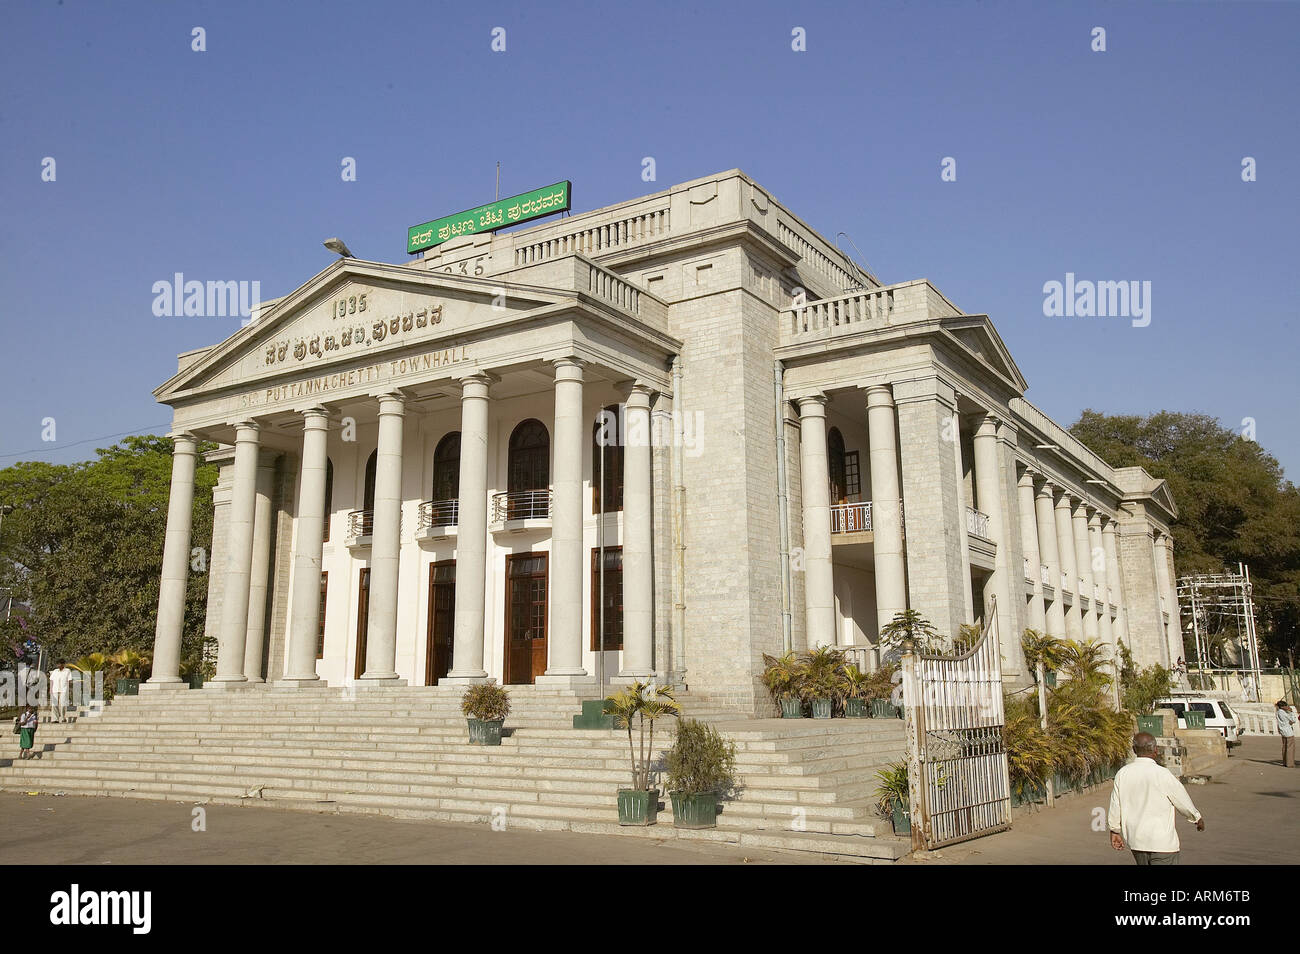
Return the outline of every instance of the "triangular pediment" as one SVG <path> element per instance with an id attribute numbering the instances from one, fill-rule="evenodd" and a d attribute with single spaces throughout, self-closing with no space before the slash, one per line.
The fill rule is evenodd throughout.
<path id="1" fill-rule="evenodd" d="M 518 314 L 573 299 L 573 292 L 383 264 L 340 259 L 270 307 L 244 327 L 194 361 L 154 392 L 164 402 L 179 395 L 241 386 L 301 370 L 318 371 L 410 346 L 448 341 L 489 324 L 498 324 Z"/>
<path id="2" fill-rule="evenodd" d="M 987 315 L 964 315 L 941 320 L 941 325 L 965 350 L 999 376 L 1009 381 L 1022 393 L 1027 389 L 1027 383 Z"/>

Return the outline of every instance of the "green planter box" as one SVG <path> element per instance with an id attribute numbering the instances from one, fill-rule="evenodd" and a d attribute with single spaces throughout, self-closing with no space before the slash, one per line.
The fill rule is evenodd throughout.
<path id="1" fill-rule="evenodd" d="M 872 699 L 870 713 L 872 718 L 896 718 L 898 714 L 895 706 L 887 699 Z"/>
<path id="2" fill-rule="evenodd" d="M 1045 685 L 1049 688 L 1055 688 L 1057 685 L 1057 673 L 1054 671 L 1049 671 L 1045 673 Z"/>
<path id="3" fill-rule="evenodd" d="M 647 826 L 656 824 L 659 790 L 650 790 L 618 789 L 618 804 L 619 824 L 625 826 Z"/>
<path id="4" fill-rule="evenodd" d="M 800 700 L 796 699 L 782 699 L 780 703 L 782 718 L 802 718 L 802 704 Z"/>
<path id="5" fill-rule="evenodd" d="M 829 698 L 815 698 L 812 702 L 812 714 L 814 719 L 828 719 L 832 718 L 833 712 L 833 701 Z"/>
<path id="6" fill-rule="evenodd" d="M 674 818 L 674 827 L 684 829 L 707 829 L 716 827 L 717 807 L 717 795 L 713 793 L 701 793 L 691 794 L 673 791 L 670 795 Z"/>
<path id="7" fill-rule="evenodd" d="M 123 695 L 139 695 L 140 680 L 133 678 L 118 678 L 116 681 L 115 690 L 116 694 Z"/>
<path id="8" fill-rule="evenodd" d="M 470 718 L 467 720 L 469 731 L 469 742 L 474 745 L 491 746 L 501 746 L 503 720 L 482 720 Z"/>
<path id="9" fill-rule="evenodd" d="M 1206 728 L 1206 715 L 1204 712 L 1188 710 L 1184 713 L 1185 725 L 1186 729 L 1202 729 Z"/>
<path id="10" fill-rule="evenodd" d="M 850 698 L 845 700 L 845 718 L 865 718 L 867 715 L 865 700 L 858 698 Z"/>
<path id="11" fill-rule="evenodd" d="M 892 823 L 895 834 L 902 835 L 911 833 L 910 821 L 910 812 L 905 809 L 901 800 L 895 799 L 892 804 Z"/>
<path id="12" fill-rule="evenodd" d="M 1146 732 L 1158 738 L 1163 735 L 1163 718 L 1157 715 L 1137 716 L 1138 732 Z"/>
<path id="13" fill-rule="evenodd" d="M 190 689 L 202 689 L 204 681 L 202 674 L 196 673 L 188 676 L 186 680 Z"/>

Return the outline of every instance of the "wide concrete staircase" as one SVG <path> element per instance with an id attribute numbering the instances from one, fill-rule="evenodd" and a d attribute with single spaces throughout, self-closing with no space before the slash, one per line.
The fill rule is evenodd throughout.
<path id="1" fill-rule="evenodd" d="M 703 839 L 757 847 L 814 851 L 862 861 L 894 861 L 909 849 L 870 804 L 876 770 L 905 756 L 902 723 L 896 720 L 806 720 L 746 719 L 687 696 L 684 715 L 711 722 L 736 742 L 741 792 L 724 803 L 716 830 L 674 830 L 668 805 L 652 828 L 624 827 L 617 824 L 616 790 L 629 782 L 627 734 L 614 730 L 574 730 L 571 723 L 584 697 L 568 691 L 516 686 L 501 747 L 470 746 L 456 688 L 201 690 L 119 697 L 96 714 L 81 714 L 73 724 L 42 724 L 37 736 L 38 760 L 17 761 L 17 736 L 4 736 L 0 746 L 0 789 L 139 797 L 191 802 L 261 804 L 315 811 L 368 812 L 395 816 L 659 838 Z M 671 743 L 671 727 L 655 737 L 656 759 Z"/>

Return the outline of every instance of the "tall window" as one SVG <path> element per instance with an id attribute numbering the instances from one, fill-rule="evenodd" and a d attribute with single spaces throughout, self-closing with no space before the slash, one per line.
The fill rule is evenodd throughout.
<path id="1" fill-rule="evenodd" d="M 332 461 L 327 457 L 325 488 L 324 525 L 323 541 L 328 543 L 330 536 L 330 530 L 332 510 L 332 498 L 333 470 Z"/>
<path id="2" fill-rule="evenodd" d="M 522 422 L 514 429 L 509 440 L 508 457 L 507 491 L 512 493 L 531 490 L 542 490 L 549 487 L 549 435 L 544 425 L 536 419 L 529 419 Z"/>
<path id="3" fill-rule="evenodd" d="M 445 501 L 458 499 L 460 452 L 461 441 L 460 432 L 451 432 L 443 437 L 436 446 L 433 464 L 433 480 L 431 501 Z"/>
<path id="4" fill-rule="evenodd" d="M 842 435 L 838 428 L 831 427 L 827 436 L 827 448 L 831 503 L 834 504 L 846 499 L 847 495 L 845 465 L 845 448 Z"/>
<path id="5" fill-rule="evenodd" d="M 593 513 L 601 513 L 603 500 L 605 512 L 621 511 L 623 507 L 625 414 L 623 406 L 609 405 L 602 410 L 593 427 L 592 460 Z"/>
<path id="6" fill-rule="evenodd" d="M 377 460 L 377 449 L 369 457 L 366 466 L 364 481 L 363 504 L 362 509 L 366 511 L 373 511 L 374 507 Z"/>
<path id="7" fill-rule="evenodd" d="M 324 652 L 328 579 L 328 571 L 323 571 L 320 575 L 319 616 L 319 631 L 318 636 L 317 659 L 324 659 Z"/>
<path id="8" fill-rule="evenodd" d="M 606 547 L 604 551 L 605 561 L 603 588 L 604 598 L 601 600 L 600 548 L 593 548 L 591 552 L 592 579 L 591 583 L 592 601 L 591 645 L 592 651 L 599 651 L 602 641 L 600 625 L 603 616 L 604 627 L 603 646 L 606 651 L 623 649 L 623 592 L 622 547 Z"/>
<path id="9" fill-rule="evenodd" d="M 845 489 L 847 498 L 851 502 L 857 502 L 861 494 L 861 478 L 859 456 L 859 452 L 855 450 L 845 452 Z"/>

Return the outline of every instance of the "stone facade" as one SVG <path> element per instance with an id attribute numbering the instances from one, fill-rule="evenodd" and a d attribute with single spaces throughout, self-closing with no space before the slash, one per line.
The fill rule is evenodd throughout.
<path id="1" fill-rule="evenodd" d="M 965 314 L 924 279 L 888 285 L 865 273 L 744 174 L 734 169 L 628 202 L 506 234 L 455 237 L 401 266 L 343 258 L 263 310 L 257 320 L 220 344 L 181 356 L 178 373 L 154 393 L 174 410 L 174 433 L 221 443 L 207 629 L 221 643 L 221 684 L 427 682 L 439 663 L 439 679 L 556 682 L 596 691 L 596 677 L 674 679 L 717 704 L 764 713 L 768 704 L 758 682 L 762 654 L 814 645 L 842 645 L 871 667 L 880 627 L 902 608 L 916 608 L 946 634 L 984 619 L 996 599 L 1007 677 L 1026 679 L 1018 636 L 1028 626 L 1128 643 L 1142 663 L 1177 658 L 1177 614 L 1167 616 L 1174 567 L 1167 526 L 1176 514 L 1166 486 L 1135 469 L 1114 470 L 1022 398 L 1027 385 L 986 316 Z M 624 506 L 601 519 L 596 511 L 592 433 L 609 405 L 648 425 L 654 438 L 622 434 Z M 597 652 L 594 549 L 623 545 L 623 651 Z M 454 635 L 432 608 L 434 576 L 454 563 Z M 247 628 L 226 611 L 226 589 L 254 572 Z M 160 605 L 158 645 L 179 639 L 175 613 Z M 1044 528 L 1039 497 L 1047 493 L 1065 519 Z M 324 571 L 324 654 L 314 659 L 320 624 L 318 570 Z M 518 434 L 540 424 L 545 449 L 529 453 Z M 531 590 L 516 582 L 523 553 L 534 558 Z M 257 466 L 272 475 L 270 497 L 258 506 Z M 232 514 L 251 514 L 254 529 L 231 532 Z M 456 434 L 455 466 L 437 456 Z M 784 483 L 778 463 L 777 427 L 784 433 Z M 447 637 L 455 644 L 450 660 L 434 657 Z M 260 605 L 264 652 L 255 658 Z M 165 667 L 153 687 L 175 684 Z M 164 575 L 184 574 L 174 557 Z M 1059 531 L 1059 547 L 1039 545 Z"/>

